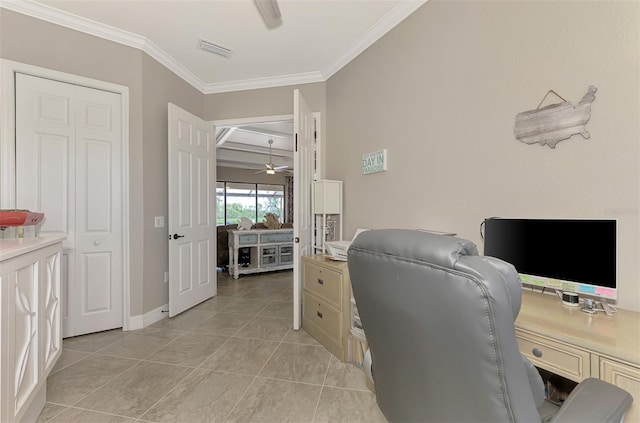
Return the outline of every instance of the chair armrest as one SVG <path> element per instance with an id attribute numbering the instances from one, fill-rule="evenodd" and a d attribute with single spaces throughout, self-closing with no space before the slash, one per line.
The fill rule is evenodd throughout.
<path id="1" fill-rule="evenodd" d="M 551 421 L 554 423 L 596 422 L 609 423 L 620 422 L 633 401 L 633 399 L 629 393 L 622 389 L 603 381 L 593 378 L 588 378 L 576 386 L 553 419 Z"/>

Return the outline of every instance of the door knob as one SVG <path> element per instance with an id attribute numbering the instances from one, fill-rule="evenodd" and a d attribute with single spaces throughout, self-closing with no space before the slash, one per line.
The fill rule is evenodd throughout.
<path id="1" fill-rule="evenodd" d="M 100 241 L 98 240 L 96 240 L 92 243 L 96 246 L 100 245 Z"/>
<path id="2" fill-rule="evenodd" d="M 184 237 L 184 235 L 182 235 L 174 234 L 173 237 L 174 240 Z"/>

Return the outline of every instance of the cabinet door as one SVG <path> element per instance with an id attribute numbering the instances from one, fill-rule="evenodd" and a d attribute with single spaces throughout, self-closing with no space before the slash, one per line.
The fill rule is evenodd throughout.
<path id="1" fill-rule="evenodd" d="M 625 417 L 625 421 L 630 422 L 636 422 L 640 421 L 640 406 L 638 403 L 640 400 L 640 368 L 631 366 L 605 358 L 600 358 L 600 379 L 610 383 L 623 389 L 630 393 L 634 399 L 630 409 Z"/>
<path id="2" fill-rule="evenodd" d="M 39 336 L 40 348 L 40 364 L 45 376 L 49 374 L 62 351 L 61 341 L 62 339 L 61 314 L 61 263 L 62 255 L 61 251 L 55 251 L 47 254 L 40 262 L 40 313 L 39 322 L 40 332 Z"/>

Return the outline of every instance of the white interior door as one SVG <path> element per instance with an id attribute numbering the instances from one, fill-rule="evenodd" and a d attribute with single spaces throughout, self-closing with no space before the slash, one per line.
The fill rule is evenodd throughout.
<path id="1" fill-rule="evenodd" d="M 122 214 L 121 194 L 122 178 L 121 100 L 118 94 L 16 73 L 16 207 L 45 212 L 45 219 L 41 226 L 40 234 L 65 234 L 62 268 L 62 301 L 63 337 L 67 337 L 121 327 L 123 318 L 122 301 Z"/>
<path id="2" fill-rule="evenodd" d="M 301 259 L 303 255 L 311 254 L 311 193 L 314 153 L 314 117 L 302 94 L 297 88 L 294 92 L 294 134 L 295 140 L 294 153 L 294 251 L 293 302 L 293 326 L 296 330 L 301 327 L 302 301 L 302 270 Z"/>
<path id="3" fill-rule="evenodd" d="M 216 269 L 216 210 L 215 206 L 216 180 L 215 127 L 192 114 L 172 104 L 168 104 L 168 138 L 169 212 L 169 317 L 174 316 L 215 295 L 217 290 Z"/>

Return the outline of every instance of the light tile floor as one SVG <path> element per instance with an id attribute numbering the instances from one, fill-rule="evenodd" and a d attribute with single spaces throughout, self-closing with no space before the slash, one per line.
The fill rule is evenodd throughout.
<path id="1" fill-rule="evenodd" d="M 351 364 L 341 362 L 305 332 L 292 330 L 292 271 L 244 275 L 235 281 L 225 273 L 218 273 L 218 295 L 174 318 L 163 320 L 144 329 L 126 332 L 115 330 L 66 339 L 63 343 L 63 353 L 47 381 L 47 403 L 37 422 L 190 422 L 315 422 L 387 422 L 375 402 L 375 396 L 367 389 L 363 372 Z"/>

